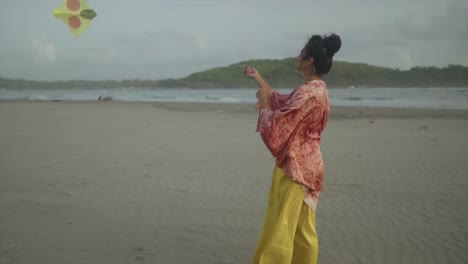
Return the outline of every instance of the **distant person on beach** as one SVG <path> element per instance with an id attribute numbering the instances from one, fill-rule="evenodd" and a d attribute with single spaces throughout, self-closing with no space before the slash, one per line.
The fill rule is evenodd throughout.
<path id="1" fill-rule="evenodd" d="M 296 69 L 302 73 L 305 82 L 296 88 L 289 94 L 281 94 L 271 88 L 256 69 L 244 65 L 244 73 L 256 81 L 260 87 L 256 94 L 258 100 L 257 107 L 259 114 L 257 129 L 266 146 L 276 159 L 276 165 L 273 171 L 271 188 L 269 193 L 268 208 L 262 233 L 255 252 L 253 263 L 272 264 L 302 263 L 313 264 L 317 263 L 318 253 L 318 237 L 316 231 L 316 221 L 315 214 L 319 196 L 323 187 L 324 165 L 320 149 L 321 134 L 326 126 L 330 110 L 327 86 L 321 77 L 330 71 L 334 54 L 340 50 L 341 40 L 337 34 L 327 36 L 315 35 L 311 37 L 301 51 L 297 59 Z"/>

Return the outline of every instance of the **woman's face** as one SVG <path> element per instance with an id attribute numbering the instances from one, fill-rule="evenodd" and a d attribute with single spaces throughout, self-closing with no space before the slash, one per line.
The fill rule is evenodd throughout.
<path id="1" fill-rule="evenodd" d="M 302 71 L 309 65 L 313 64 L 313 59 L 312 57 L 308 59 L 304 60 L 305 52 L 304 48 L 303 48 L 297 58 L 296 68 L 298 71 Z"/>
<path id="2" fill-rule="evenodd" d="M 301 71 L 302 71 L 303 67 L 303 60 L 304 52 L 304 48 L 303 48 L 297 58 L 296 66 L 296 70 Z"/>

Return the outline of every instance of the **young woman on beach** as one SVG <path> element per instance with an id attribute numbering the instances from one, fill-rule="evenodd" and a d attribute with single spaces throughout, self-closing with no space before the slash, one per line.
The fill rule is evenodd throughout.
<path id="1" fill-rule="evenodd" d="M 341 39 L 337 34 L 327 36 L 313 35 L 298 55 L 296 69 L 302 73 L 305 82 L 288 94 L 281 94 L 271 88 L 256 69 L 244 65 L 244 73 L 256 81 L 260 87 L 256 95 L 258 99 L 257 107 L 259 114 L 257 130 L 260 134 L 265 144 L 276 159 L 276 166 L 273 172 L 267 212 L 262 233 L 254 257 L 253 263 L 271 264 L 304 263 L 310 264 L 317 263 L 318 251 L 318 239 L 315 227 L 315 212 L 319 195 L 323 188 L 324 166 L 320 150 L 321 134 L 325 127 L 330 109 L 326 83 L 322 80 L 322 76 L 330 71 L 334 54 L 341 48 Z"/>

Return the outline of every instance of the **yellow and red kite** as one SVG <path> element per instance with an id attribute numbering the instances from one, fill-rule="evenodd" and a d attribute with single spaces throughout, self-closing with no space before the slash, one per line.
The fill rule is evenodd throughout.
<path id="1" fill-rule="evenodd" d="M 68 26 L 75 36 L 79 36 L 89 25 L 92 19 L 96 17 L 97 15 L 93 9 L 91 9 L 86 0 L 66 0 L 58 9 L 54 9 L 54 13 L 55 17 L 59 17 Z"/>

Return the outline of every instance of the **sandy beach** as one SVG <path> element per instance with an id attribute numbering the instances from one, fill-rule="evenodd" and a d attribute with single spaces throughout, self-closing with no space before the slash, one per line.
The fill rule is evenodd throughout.
<path id="1" fill-rule="evenodd" d="M 214 264 L 225 263 L 250 263 L 263 223 L 274 160 L 255 131 L 257 114 L 251 105 L 100 102 L 0 102 L 0 264 L 45 263 L 49 264 L 192 263 Z M 319 260 L 320 264 L 381 263 L 443 263 L 460 264 L 468 262 L 468 111 L 334 107 L 327 128 L 323 134 L 322 149 L 326 167 L 325 186 L 317 209 L 317 227 L 320 245 Z"/>

